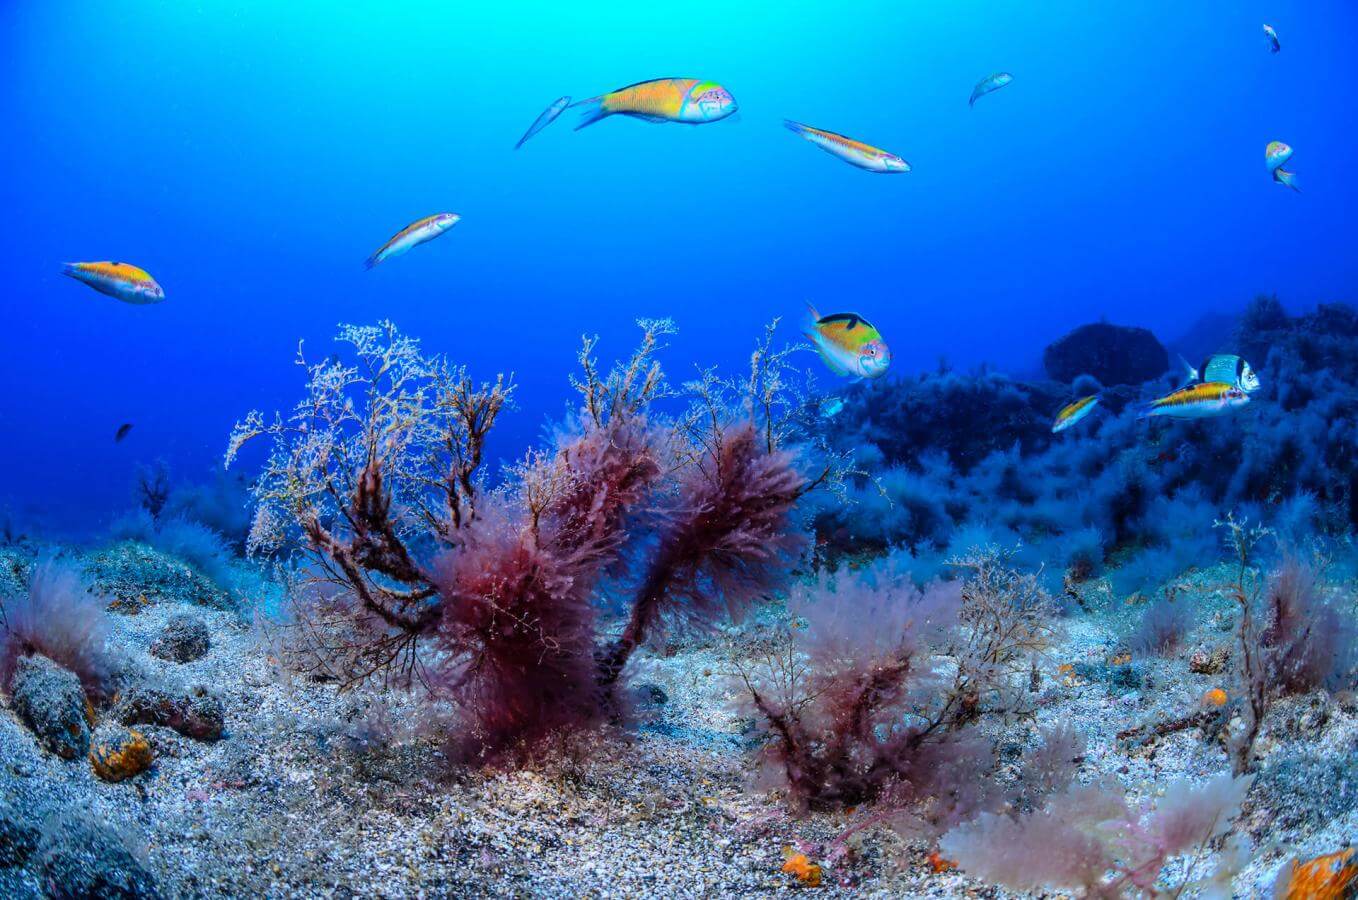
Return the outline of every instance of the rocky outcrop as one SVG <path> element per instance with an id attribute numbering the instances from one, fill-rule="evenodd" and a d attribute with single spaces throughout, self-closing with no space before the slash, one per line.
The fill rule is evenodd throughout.
<path id="1" fill-rule="evenodd" d="M 145 900 L 161 896 L 150 873 L 138 853 L 134 852 L 130 840 L 112 824 L 99 821 L 87 813 L 71 810 L 46 826 L 42 842 L 37 851 L 37 865 L 51 896 L 65 898 L 116 898 L 120 900 Z"/>
<path id="2" fill-rule="evenodd" d="M 1081 326 L 1046 347 L 1043 359 L 1046 372 L 1054 380 L 1069 383 L 1081 375 L 1091 375 L 1104 385 L 1135 385 L 1159 377 L 1169 369 L 1168 353 L 1158 339 L 1148 329 L 1105 323 L 1095 323 Z"/>
<path id="3" fill-rule="evenodd" d="M 12 683 L 12 706 L 21 719 L 36 735 L 43 747 L 65 759 L 76 759 L 88 753 L 90 736 L 86 699 L 77 676 L 42 656 L 29 655 L 19 661 Z"/>

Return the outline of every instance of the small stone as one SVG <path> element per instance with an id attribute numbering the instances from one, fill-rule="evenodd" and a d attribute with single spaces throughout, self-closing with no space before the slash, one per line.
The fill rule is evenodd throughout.
<path id="1" fill-rule="evenodd" d="M 201 687 L 186 689 L 155 684 L 141 684 L 129 689 L 120 696 L 113 713 L 114 717 L 125 725 L 158 725 L 170 728 L 188 737 L 204 741 L 220 740 L 224 726 L 224 705 L 220 699 Z"/>
<path id="2" fill-rule="evenodd" d="M 92 736 L 89 757 L 93 769 L 98 776 L 106 781 L 118 782 L 142 773 L 149 768 L 153 760 L 152 748 L 146 738 L 138 732 L 121 725 L 107 723 L 98 727 Z"/>
<path id="3" fill-rule="evenodd" d="M 179 663 L 187 663 L 201 658 L 209 652 L 211 645 L 208 629 L 201 620 L 191 615 L 181 614 L 170 619 L 158 638 L 150 647 L 150 653 L 158 658 Z"/>
<path id="4" fill-rule="evenodd" d="M 43 656 L 29 655 L 19 661 L 12 683 L 11 694 L 13 707 L 20 718 L 34 733 L 45 748 L 66 760 L 76 759 L 89 751 L 89 725 L 86 715 L 86 699 L 77 676 Z"/>
<path id="5" fill-rule="evenodd" d="M 1189 660 L 1189 669 L 1192 673 L 1211 675 L 1219 674 L 1224 670 L 1230 655 L 1229 648 L 1224 644 L 1210 649 L 1200 648 L 1194 651 Z"/>

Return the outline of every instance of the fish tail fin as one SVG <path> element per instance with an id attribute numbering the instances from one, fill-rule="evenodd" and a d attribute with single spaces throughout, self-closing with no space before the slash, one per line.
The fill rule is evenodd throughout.
<path id="1" fill-rule="evenodd" d="M 783 123 L 784 127 L 796 134 L 804 134 L 806 130 L 806 126 L 789 119 L 784 119 Z"/>
<path id="2" fill-rule="evenodd" d="M 580 101 L 571 105 L 581 107 L 581 114 L 580 119 L 574 130 L 578 131 L 600 120 L 609 114 L 604 107 L 604 98 L 600 96 Z"/>
<path id="3" fill-rule="evenodd" d="M 1139 421 L 1147 419 L 1153 416 L 1156 409 L 1156 405 L 1154 401 L 1142 404 L 1138 409 L 1135 418 Z"/>
<path id="4" fill-rule="evenodd" d="M 62 274 L 72 277 L 78 277 L 79 271 L 80 273 L 79 265 L 75 263 L 62 263 Z"/>
<path id="5" fill-rule="evenodd" d="M 820 315 L 814 306 L 809 300 L 805 302 L 807 314 L 802 323 L 801 328 L 802 333 L 814 344 L 819 346 L 818 333 L 815 326 L 819 321 Z"/>
<path id="6" fill-rule="evenodd" d="M 373 269 L 380 261 L 379 254 L 375 253 L 364 261 L 364 267 L 365 271 Z"/>
<path id="7" fill-rule="evenodd" d="M 1190 364 L 1182 354 L 1178 354 L 1179 360 L 1185 372 L 1186 378 L 1189 383 L 1196 382 L 1199 376 L 1198 370 Z"/>

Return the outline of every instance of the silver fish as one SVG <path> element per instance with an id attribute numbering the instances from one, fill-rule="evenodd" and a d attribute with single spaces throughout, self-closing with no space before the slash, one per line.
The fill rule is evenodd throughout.
<path id="1" fill-rule="evenodd" d="M 1280 42 L 1276 31 L 1270 24 L 1264 24 L 1263 29 L 1271 52 L 1277 54 L 1280 50 Z"/>
<path id="2" fill-rule="evenodd" d="M 563 111 L 571 104 L 571 97 L 563 96 L 555 101 L 541 113 L 515 145 L 516 150 L 558 118 Z"/>
<path id="3" fill-rule="evenodd" d="M 1214 354 L 1205 361 L 1200 369 L 1192 366 L 1181 356 L 1179 357 L 1187 375 L 1185 386 L 1200 382 L 1220 382 L 1230 384 L 1248 393 L 1252 393 L 1260 389 L 1261 382 L 1258 376 L 1247 361 L 1235 354 Z"/>
<path id="4" fill-rule="evenodd" d="M 980 81 L 974 88 L 969 99 L 969 107 L 973 107 L 977 99 L 984 95 L 995 91 L 1013 82 L 1013 76 L 1008 73 L 994 73 Z"/>

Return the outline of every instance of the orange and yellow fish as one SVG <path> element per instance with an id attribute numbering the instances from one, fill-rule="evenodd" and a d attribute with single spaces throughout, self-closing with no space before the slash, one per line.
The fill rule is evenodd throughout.
<path id="1" fill-rule="evenodd" d="M 829 369 L 838 376 L 873 379 L 884 375 L 890 364 L 890 353 L 878 330 L 856 313 L 842 313 L 821 317 L 814 307 L 808 304 L 810 319 L 804 328 L 804 334 L 817 350 Z"/>
<path id="2" fill-rule="evenodd" d="M 1051 428 L 1052 433 L 1058 433 L 1071 427 L 1091 413 L 1099 401 L 1098 395 L 1090 395 L 1075 401 L 1061 409 L 1058 413 Z"/>
<path id="3" fill-rule="evenodd" d="M 1251 402 L 1248 394 L 1237 386 L 1223 382 L 1201 382 L 1175 391 L 1146 405 L 1138 414 L 1139 419 L 1152 417 L 1203 418 L 1217 416 L 1242 407 Z"/>
<path id="4" fill-rule="evenodd" d="M 654 122 L 673 122 L 691 124 L 704 124 L 724 119 L 737 111 L 736 99 L 723 87 L 714 82 L 691 78 L 662 78 L 634 84 L 573 104 L 582 108 L 577 131 L 608 116 L 619 114 Z"/>
<path id="5" fill-rule="evenodd" d="M 453 213 L 439 213 L 421 219 L 409 225 L 391 238 L 366 260 L 364 268 L 371 269 L 378 264 L 392 258 L 402 255 L 417 246 L 438 237 L 450 229 L 460 221 L 461 217 Z"/>
<path id="6" fill-rule="evenodd" d="M 789 120 L 784 120 L 785 127 L 806 140 L 842 160 L 862 169 L 878 173 L 903 173 L 912 171 L 910 164 L 902 158 L 881 149 L 842 135 Z"/>
<path id="7" fill-rule="evenodd" d="M 63 273 L 102 293 L 127 303 L 141 305 L 158 303 L 164 300 L 164 291 L 149 273 L 136 266 L 119 262 L 79 262 L 63 264 Z"/>

